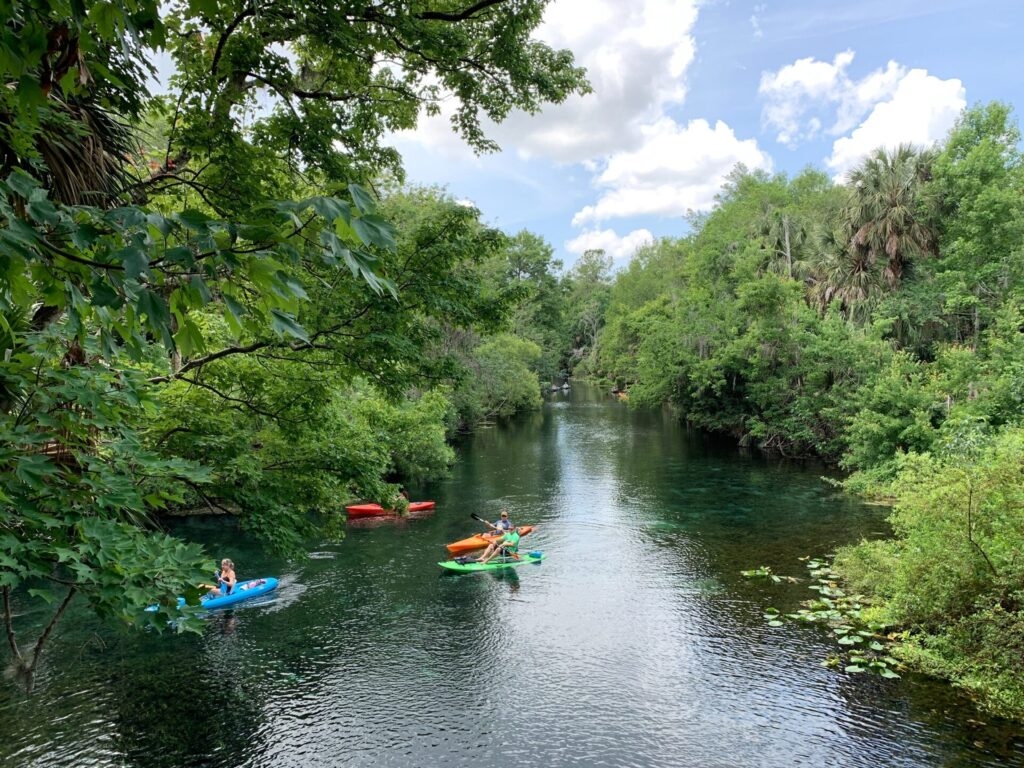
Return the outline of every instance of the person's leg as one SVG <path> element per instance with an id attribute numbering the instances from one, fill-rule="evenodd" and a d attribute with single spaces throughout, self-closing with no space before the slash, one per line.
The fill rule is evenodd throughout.
<path id="1" fill-rule="evenodd" d="M 487 563 L 502 551 L 502 546 L 499 542 L 491 545 L 488 549 L 487 553 L 485 553 L 485 557 L 481 558 L 480 563 Z"/>
<path id="2" fill-rule="evenodd" d="M 497 547 L 499 542 L 491 542 L 485 550 L 483 554 L 477 558 L 477 562 L 485 562 Z"/>
<path id="3" fill-rule="evenodd" d="M 484 562 L 495 559 L 495 557 L 505 557 L 505 544 L 499 544 L 486 560 L 482 561 Z"/>

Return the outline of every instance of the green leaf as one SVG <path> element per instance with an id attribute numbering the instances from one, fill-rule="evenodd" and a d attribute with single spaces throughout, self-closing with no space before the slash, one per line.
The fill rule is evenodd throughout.
<path id="1" fill-rule="evenodd" d="M 209 231 L 209 225 L 216 220 L 201 211 L 191 209 L 187 209 L 175 214 L 174 218 L 190 230 L 200 233 L 205 233 Z"/>
<path id="2" fill-rule="evenodd" d="M 200 298 L 204 305 L 212 301 L 212 296 L 206 283 L 202 278 L 197 275 L 193 275 L 190 280 L 190 286 Z"/>
<path id="3" fill-rule="evenodd" d="M 361 214 L 372 214 L 376 209 L 376 203 L 372 195 L 360 186 L 356 184 L 349 184 L 349 191 L 356 206 Z"/>
<path id="4" fill-rule="evenodd" d="M 18 480 L 34 489 L 39 490 L 45 487 L 44 480 L 55 472 L 56 468 L 50 459 L 44 456 L 31 454 L 22 454 L 15 463 L 15 475 Z"/>
<path id="5" fill-rule="evenodd" d="M 174 338 L 177 347 L 183 356 L 187 357 L 197 353 L 201 353 L 205 348 L 205 343 L 203 335 L 190 316 L 185 316 L 182 322 L 179 323 L 179 329 Z"/>
<path id="6" fill-rule="evenodd" d="M 49 590 L 31 588 L 26 591 L 31 596 L 44 600 L 46 603 L 51 604 L 56 600 L 56 596 Z"/>
<path id="7" fill-rule="evenodd" d="M 101 277 L 97 277 L 90 286 L 91 304 L 96 307 L 111 307 L 118 308 L 123 305 L 123 298 L 113 288 L 108 282 Z"/>
<path id="8" fill-rule="evenodd" d="M 124 266 L 125 273 L 128 278 L 137 280 L 144 275 L 149 275 L 148 260 L 148 254 L 142 247 L 126 247 L 110 255 L 115 259 L 122 262 Z"/>
<path id="9" fill-rule="evenodd" d="M 867 670 L 863 667 L 858 665 L 854 665 L 850 664 L 852 665 L 847 665 L 844 669 L 845 672 L 853 674 L 857 674 L 865 672 Z"/>
<path id="10" fill-rule="evenodd" d="M 369 214 L 352 220 L 352 227 L 364 244 L 376 246 L 393 252 L 397 246 L 394 227 L 383 218 L 374 214 Z"/>
<path id="11" fill-rule="evenodd" d="M 5 183 L 15 192 L 26 200 L 31 197 L 33 191 L 41 187 L 40 183 L 34 178 L 23 170 L 15 168 L 8 176 Z"/>
<path id="12" fill-rule="evenodd" d="M 294 318 L 291 314 L 282 311 L 277 309 L 271 309 L 271 326 L 274 331 L 280 335 L 289 335 L 299 339 L 305 342 L 309 341 L 308 333 Z"/>
<path id="13" fill-rule="evenodd" d="M 307 201 L 316 213 L 326 220 L 328 223 L 333 224 L 336 219 L 340 219 L 347 223 L 351 223 L 351 210 L 350 205 L 346 202 L 337 198 L 321 196 L 317 196 L 308 199 Z"/>
<path id="14" fill-rule="evenodd" d="M 136 307 L 139 313 L 146 315 L 150 328 L 160 336 L 165 346 L 170 350 L 174 347 L 173 339 L 170 332 L 170 314 L 166 303 L 162 297 L 149 290 L 141 290 L 136 300 Z"/>

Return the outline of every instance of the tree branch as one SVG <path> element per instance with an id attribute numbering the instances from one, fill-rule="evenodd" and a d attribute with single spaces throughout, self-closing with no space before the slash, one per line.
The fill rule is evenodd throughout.
<path id="1" fill-rule="evenodd" d="M 13 618 L 10 601 L 10 587 L 5 585 L 2 589 L 2 598 L 4 614 L 4 622 L 8 643 L 12 651 L 14 658 L 20 662 L 23 658 L 18 647 L 13 627 Z"/>
<path id="2" fill-rule="evenodd" d="M 247 18 L 255 14 L 255 8 L 249 7 L 244 10 L 230 22 L 221 35 L 219 39 L 212 59 L 210 71 L 212 75 L 216 76 L 222 54 L 227 41 L 230 36 L 239 25 Z"/>
<path id="3" fill-rule="evenodd" d="M 426 11 L 415 15 L 416 18 L 423 20 L 436 20 L 450 22 L 456 22 L 463 21 L 468 19 L 480 11 L 499 4 L 506 2 L 506 0 L 478 0 L 480 1 L 455 13 L 436 11 Z"/>
<path id="4" fill-rule="evenodd" d="M 41 635 L 36 642 L 33 652 L 31 662 L 27 670 L 30 680 L 35 671 L 44 645 L 54 628 L 61 618 L 74 595 L 76 594 L 77 588 L 73 586 L 69 588 L 67 594 Z"/>
<path id="5" fill-rule="evenodd" d="M 196 378 L 191 378 L 184 376 L 178 376 L 179 379 L 193 385 L 211 392 L 226 401 L 236 403 L 248 409 L 254 413 L 273 419 L 280 419 L 279 414 L 264 410 L 246 400 L 234 397 L 222 392 L 214 387 L 201 381 Z"/>

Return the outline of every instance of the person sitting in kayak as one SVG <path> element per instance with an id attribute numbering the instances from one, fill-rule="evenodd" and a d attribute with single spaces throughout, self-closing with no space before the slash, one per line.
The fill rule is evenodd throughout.
<path id="1" fill-rule="evenodd" d="M 504 534 L 489 545 L 482 556 L 476 561 L 484 565 L 500 553 L 504 556 L 518 557 L 517 553 L 520 539 L 522 535 L 519 528 L 513 528 L 512 530 Z"/>
<path id="2" fill-rule="evenodd" d="M 509 518 L 509 514 L 507 510 L 503 510 L 500 514 L 500 519 L 490 526 L 495 532 L 502 533 L 507 533 L 514 528 L 513 527 Z"/>
<path id="3" fill-rule="evenodd" d="M 216 585 L 212 587 L 208 595 L 212 597 L 218 597 L 228 595 L 232 593 L 237 583 L 234 564 L 232 560 L 226 558 L 221 561 L 221 569 L 215 573 Z"/>

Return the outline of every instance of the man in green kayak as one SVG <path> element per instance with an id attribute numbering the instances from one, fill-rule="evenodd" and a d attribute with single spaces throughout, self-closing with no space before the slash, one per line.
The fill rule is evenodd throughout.
<path id="1" fill-rule="evenodd" d="M 518 548 L 521 535 L 520 528 L 516 527 L 506 533 L 491 543 L 477 562 L 484 564 L 488 562 L 500 553 L 503 556 L 508 556 L 518 559 Z"/>

